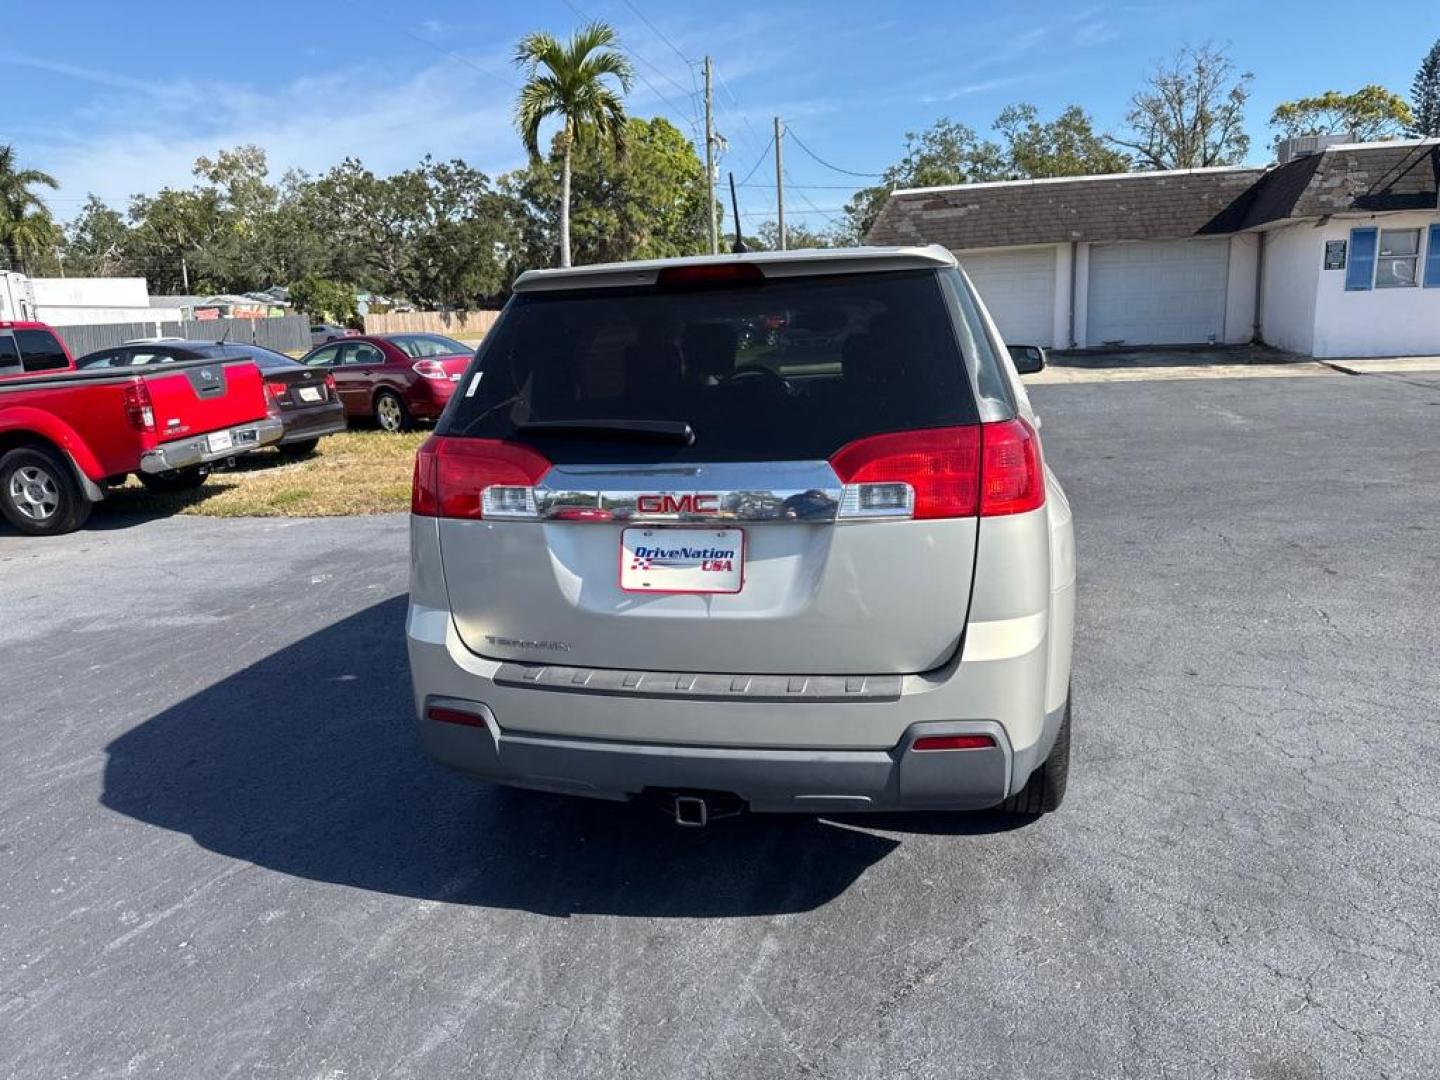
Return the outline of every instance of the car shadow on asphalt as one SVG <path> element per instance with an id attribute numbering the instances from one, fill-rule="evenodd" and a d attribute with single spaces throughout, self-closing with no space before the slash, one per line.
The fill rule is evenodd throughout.
<path id="1" fill-rule="evenodd" d="M 653 808 L 507 790 L 454 775 L 423 757 L 413 725 L 403 630 L 405 597 L 391 598 L 287 646 L 155 716 L 108 744 L 102 803 L 140 821 L 189 835 L 209 850 L 286 874 L 398 895 L 562 916 L 585 913 L 653 917 L 711 917 L 769 915 L 813 910 L 836 897 L 900 843 L 894 838 L 808 816 L 740 816 L 697 831 L 680 828 Z"/>

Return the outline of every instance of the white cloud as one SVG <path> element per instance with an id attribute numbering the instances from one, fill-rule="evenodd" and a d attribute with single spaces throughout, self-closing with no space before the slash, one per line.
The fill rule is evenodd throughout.
<path id="1" fill-rule="evenodd" d="M 274 176 L 294 166 L 318 173 L 352 155 L 376 171 L 387 172 L 415 165 L 426 153 L 442 158 L 460 156 L 492 175 L 521 164 L 523 156 L 513 130 L 509 92 L 479 69 L 504 70 L 494 58 L 465 58 L 476 66 L 439 56 L 435 62 L 402 79 L 385 78 L 377 65 L 357 65 L 356 73 L 301 78 L 276 87 L 171 85 L 157 95 L 150 87 L 108 77 L 105 86 L 122 92 L 96 97 L 74 112 L 69 129 L 53 129 L 27 145 L 27 159 L 41 161 L 63 184 L 54 208 L 62 218 L 74 212 L 85 194 L 93 191 L 112 204 L 123 205 L 131 194 L 191 183 L 194 158 L 248 142 L 265 148 Z"/>

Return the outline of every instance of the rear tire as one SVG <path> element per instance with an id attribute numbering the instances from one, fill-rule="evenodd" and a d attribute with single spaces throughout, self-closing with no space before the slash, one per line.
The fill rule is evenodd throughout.
<path id="1" fill-rule="evenodd" d="M 73 531 L 81 527 L 89 517 L 93 505 L 76 480 L 68 463 L 57 453 L 44 447 L 32 446 L 13 449 L 0 457 L 0 509 L 7 521 L 24 534 L 35 536 L 57 535 Z"/>
<path id="2" fill-rule="evenodd" d="M 192 467 L 167 473 L 153 474 L 140 473 L 139 478 L 143 486 L 152 493 L 175 493 L 197 489 L 203 485 L 208 475 L 208 470 L 198 467 Z"/>
<path id="3" fill-rule="evenodd" d="M 298 441 L 282 445 L 277 448 L 282 457 L 297 459 L 309 456 L 318 448 L 319 438 Z"/>
<path id="4" fill-rule="evenodd" d="M 380 429 L 388 433 L 399 433 L 411 430 L 412 420 L 409 411 L 400 397 L 391 391 L 381 390 L 374 399 L 374 416 Z"/>
<path id="5" fill-rule="evenodd" d="M 1043 763 L 1034 770 L 1024 788 L 1001 804 L 1001 811 L 1028 817 L 1034 817 L 1056 810 L 1062 804 L 1067 787 L 1070 758 L 1071 718 L 1071 695 L 1067 695 L 1064 714 L 1051 751 Z"/>

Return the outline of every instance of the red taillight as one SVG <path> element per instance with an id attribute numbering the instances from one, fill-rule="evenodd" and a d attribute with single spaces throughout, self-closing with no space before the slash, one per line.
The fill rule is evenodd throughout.
<path id="1" fill-rule="evenodd" d="M 285 396 L 289 389 L 288 384 L 280 381 L 266 381 L 266 387 L 267 391 L 271 397 L 278 401 Z"/>
<path id="2" fill-rule="evenodd" d="M 657 280 L 659 285 L 671 287 L 686 287 L 751 283 L 762 283 L 766 278 L 758 266 L 752 263 L 735 262 L 676 266 L 661 270 Z"/>
<path id="3" fill-rule="evenodd" d="M 1007 515 L 1036 509 L 1044 504 L 1044 477 L 1038 437 L 1025 421 L 1017 419 L 970 426 L 907 431 L 867 437 L 846 445 L 829 460 L 845 488 L 840 513 L 841 518 L 904 518 L 925 519 Z"/>
<path id="4" fill-rule="evenodd" d="M 551 467 L 547 458 L 525 445 L 497 440 L 431 436 L 417 452 L 412 491 L 412 514 L 453 518 L 509 517 L 532 517 L 533 497 L 529 491 Z M 489 490 L 490 514 L 483 512 Z"/>
<path id="5" fill-rule="evenodd" d="M 123 404 L 128 421 L 136 430 L 147 432 L 156 432 L 156 427 L 152 402 L 147 385 L 142 380 L 124 387 Z"/>
<path id="6" fill-rule="evenodd" d="M 327 390 L 332 394 L 336 391 L 336 382 L 333 374 L 326 373 L 324 377 L 324 383 Z"/>
<path id="7" fill-rule="evenodd" d="M 991 749 L 997 744 L 992 736 L 980 734 L 964 734 L 966 735 L 926 736 L 916 739 L 911 748 L 913 752 Z"/>
<path id="8" fill-rule="evenodd" d="M 829 460 L 846 489 L 842 517 L 913 517 L 917 519 L 968 517 L 977 514 L 982 430 L 977 425 L 902 432 L 866 437 L 846 445 Z"/>
<path id="9" fill-rule="evenodd" d="M 425 359 L 412 364 L 412 369 L 418 374 L 425 378 L 434 380 L 445 381 L 449 380 L 449 374 L 439 360 Z"/>
<path id="10" fill-rule="evenodd" d="M 1022 419 L 983 424 L 980 508 L 980 516 L 999 516 L 1036 510 L 1045 503 L 1045 482 L 1039 440 L 1032 428 Z"/>
<path id="11" fill-rule="evenodd" d="M 427 719 L 445 723 L 483 728 L 488 726 L 483 716 L 462 710 L 440 706 L 429 706 L 426 710 Z"/>

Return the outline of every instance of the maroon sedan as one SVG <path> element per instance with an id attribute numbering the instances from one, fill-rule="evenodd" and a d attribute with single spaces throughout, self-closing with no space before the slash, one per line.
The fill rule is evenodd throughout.
<path id="1" fill-rule="evenodd" d="M 433 420 L 439 416 L 472 357 L 473 350 L 443 335 L 424 333 L 401 333 L 360 336 L 322 344 L 302 358 L 303 365 L 322 368 L 333 375 L 337 392 L 349 418 L 373 418 L 381 429 L 390 432 L 407 431 L 416 420 Z"/>

